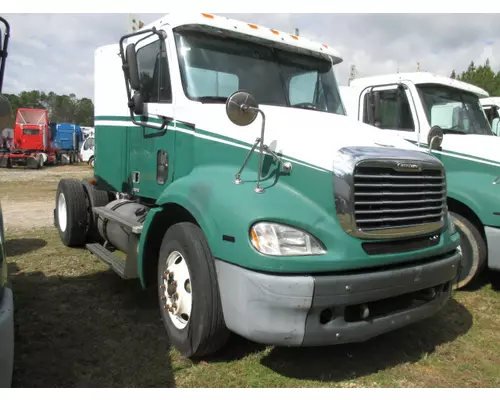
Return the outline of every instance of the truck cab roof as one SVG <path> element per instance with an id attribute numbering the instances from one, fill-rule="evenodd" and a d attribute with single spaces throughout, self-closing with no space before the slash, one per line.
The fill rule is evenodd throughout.
<path id="1" fill-rule="evenodd" d="M 343 60 L 338 52 L 330 46 L 301 37 L 258 25 L 225 17 L 212 14 L 202 13 L 183 13 L 177 14 L 168 14 L 144 26 L 138 32 L 150 29 L 154 27 L 158 28 L 164 25 L 168 25 L 173 29 L 186 28 L 199 30 L 218 31 L 224 30 L 236 37 L 243 37 L 247 40 L 253 40 L 259 42 L 274 42 L 275 46 L 285 48 L 289 50 L 295 49 L 295 51 L 300 50 L 314 56 L 330 58 L 333 64 L 341 63 Z"/>
<path id="2" fill-rule="evenodd" d="M 412 72 L 410 73 L 404 73 L 380 75 L 376 76 L 359 78 L 352 80 L 349 85 L 351 87 L 365 87 L 375 85 L 382 85 L 388 83 L 393 83 L 401 81 L 410 81 L 417 85 L 418 84 L 434 84 L 447 86 L 476 94 L 480 98 L 485 98 L 489 97 L 488 92 L 474 85 L 447 77 L 428 72 Z"/>

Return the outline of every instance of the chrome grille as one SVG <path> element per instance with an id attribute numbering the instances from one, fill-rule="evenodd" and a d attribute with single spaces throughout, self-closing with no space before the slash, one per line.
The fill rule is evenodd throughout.
<path id="1" fill-rule="evenodd" d="M 354 193 L 354 221 L 358 231 L 368 234 L 376 234 L 385 231 L 405 231 L 409 229 L 422 228 L 417 230 L 431 231 L 441 228 L 446 207 L 446 184 L 444 171 L 438 164 L 415 171 L 401 170 L 389 166 L 364 165 L 360 163 L 355 167 L 353 177 Z"/>

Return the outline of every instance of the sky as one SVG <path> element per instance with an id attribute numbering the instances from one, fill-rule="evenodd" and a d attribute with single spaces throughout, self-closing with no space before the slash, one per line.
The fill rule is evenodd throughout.
<path id="1" fill-rule="evenodd" d="M 496 14 L 293 14 L 218 14 L 291 33 L 298 27 L 301 36 L 327 44 L 339 52 L 344 61 L 334 69 L 339 85 L 347 85 L 351 65 L 355 65 L 359 77 L 379 74 L 415 71 L 418 61 L 421 70 L 448 76 L 454 68 L 458 73 L 466 69 L 472 59 L 477 64 L 483 63 L 488 57 L 494 71 L 500 70 L 500 25 Z M 40 90 L 93 98 L 93 54 L 96 47 L 118 42 L 120 36 L 127 32 L 130 14 L 2 14 L 11 24 L 11 35 L 3 91 L 7 93 L 18 93 L 23 90 Z M 164 14 L 138 14 L 139 18 L 147 24 Z"/>

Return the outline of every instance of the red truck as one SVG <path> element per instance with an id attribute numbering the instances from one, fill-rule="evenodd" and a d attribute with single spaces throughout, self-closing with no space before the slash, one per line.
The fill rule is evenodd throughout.
<path id="1" fill-rule="evenodd" d="M 27 167 L 37 169 L 43 167 L 44 164 L 67 163 L 73 163 L 79 161 L 76 153 L 67 155 L 63 155 L 58 149 L 54 147 L 50 129 L 47 111 L 43 109 L 27 108 L 18 108 L 16 115 L 13 140 L 11 148 L 4 148 L 0 155 L 0 167 L 5 167 L 9 168 L 15 165 L 23 165 Z"/>

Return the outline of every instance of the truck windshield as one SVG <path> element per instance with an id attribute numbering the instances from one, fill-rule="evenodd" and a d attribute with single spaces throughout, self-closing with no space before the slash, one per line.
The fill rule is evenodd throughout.
<path id="1" fill-rule="evenodd" d="M 247 41 L 197 32 L 182 31 L 175 34 L 176 43 L 184 92 L 189 99 L 202 102 L 225 102 L 228 96 L 240 89 L 250 91 L 259 104 L 287 107 L 303 108 L 345 115 L 332 64 L 329 60 L 276 49 Z"/>
<path id="2" fill-rule="evenodd" d="M 436 85 L 423 84 L 416 85 L 430 126 L 439 125 L 445 133 L 466 134 L 493 135 L 493 133 L 477 96 L 471 93 L 442 85 Z"/>
<path id="3" fill-rule="evenodd" d="M 35 129 L 26 128 L 24 129 L 23 130 L 23 134 L 26 135 L 36 135 L 40 134 L 40 130 L 35 128 Z"/>

